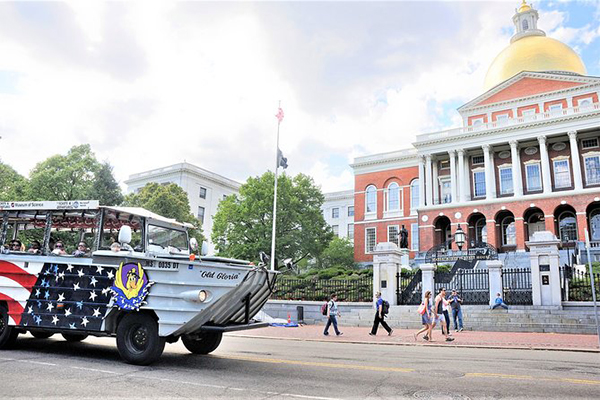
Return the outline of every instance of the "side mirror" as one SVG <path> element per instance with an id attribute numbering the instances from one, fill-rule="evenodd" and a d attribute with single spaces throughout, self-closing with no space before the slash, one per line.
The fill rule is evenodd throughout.
<path id="1" fill-rule="evenodd" d="M 118 241 L 122 244 L 127 244 L 131 242 L 132 233 L 131 228 L 132 227 L 128 226 L 125 225 L 120 228 L 118 237 Z"/>
<path id="2" fill-rule="evenodd" d="M 195 238 L 191 238 L 189 242 L 190 244 L 190 248 L 194 251 L 196 251 L 197 250 L 199 245 L 197 239 Z"/>
<path id="3" fill-rule="evenodd" d="M 202 256 L 206 256 L 208 254 L 209 250 L 208 243 L 205 241 L 203 241 L 201 250 L 201 254 Z"/>

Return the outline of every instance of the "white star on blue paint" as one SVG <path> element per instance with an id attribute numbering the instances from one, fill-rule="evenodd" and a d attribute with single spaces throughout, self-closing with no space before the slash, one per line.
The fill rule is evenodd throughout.
<path id="1" fill-rule="evenodd" d="M 85 275 L 82 269 L 81 269 L 77 271 L 77 273 L 79 277 L 83 277 Z"/>
<path id="2" fill-rule="evenodd" d="M 54 307 L 52 303 L 50 301 L 47 306 L 47 310 L 49 311 L 53 311 L 52 310 Z"/>
<path id="3" fill-rule="evenodd" d="M 107 273 L 107 277 L 110 279 L 113 279 L 114 277 L 114 275 L 112 271 L 110 271 Z"/>
<path id="4" fill-rule="evenodd" d="M 59 318 L 55 315 L 54 314 L 52 321 L 52 322 L 55 326 L 59 321 Z"/>
<path id="5" fill-rule="evenodd" d="M 91 276 L 93 277 L 90 280 L 90 284 L 95 287 L 97 282 L 98 281 L 94 278 L 96 277 Z"/>
<path id="6" fill-rule="evenodd" d="M 101 315 L 100 312 L 100 308 L 96 308 L 95 310 L 94 308 L 93 315 L 95 317 L 99 317 Z"/>
<path id="7" fill-rule="evenodd" d="M 94 291 L 91 291 L 89 299 L 90 298 L 93 302 L 97 296 Z"/>
<path id="8" fill-rule="evenodd" d="M 85 315 L 82 319 L 81 325 L 84 325 L 82 326 L 87 327 L 87 325 L 89 322 L 86 316 Z"/>
<path id="9" fill-rule="evenodd" d="M 34 316 L 35 322 L 37 325 L 41 325 L 40 324 L 42 320 L 41 317 L 37 316 Z"/>
<path id="10" fill-rule="evenodd" d="M 104 268 L 100 266 L 97 266 L 97 272 L 98 274 L 102 274 L 102 272 Z"/>
<path id="11" fill-rule="evenodd" d="M 28 308 L 28 314 L 32 314 L 33 312 L 33 308 L 34 307 L 30 306 Z"/>
<path id="12" fill-rule="evenodd" d="M 70 325 L 69 323 L 69 328 L 72 329 L 76 329 L 75 324 L 76 323 L 71 323 Z"/>
<path id="13" fill-rule="evenodd" d="M 42 279 L 42 281 L 40 285 L 41 287 L 45 287 L 46 285 L 46 280 L 44 279 Z"/>
<path id="14" fill-rule="evenodd" d="M 73 287 L 73 290 L 76 291 L 79 289 L 80 289 L 79 283 L 75 283 Z"/>
<path id="15" fill-rule="evenodd" d="M 58 276 L 60 279 L 64 279 L 65 274 L 64 271 L 61 271 L 58 275 Z"/>
<path id="16" fill-rule="evenodd" d="M 38 297 L 39 297 L 41 293 L 39 288 L 37 289 L 36 290 L 35 296 Z"/>
<path id="17" fill-rule="evenodd" d="M 84 308 L 83 307 L 83 301 L 80 301 L 76 303 L 77 307 L 80 309 Z"/>
<path id="18" fill-rule="evenodd" d="M 73 267 L 72 265 L 68 265 L 66 270 L 69 272 L 72 272 L 73 268 Z"/>
<path id="19" fill-rule="evenodd" d="M 64 293 L 61 293 L 60 295 L 59 293 L 58 300 L 56 301 L 61 302 L 65 300 L 65 298 Z"/>
<path id="20" fill-rule="evenodd" d="M 50 295 L 49 291 L 47 291 L 49 290 L 45 291 L 44 297 L 47 301 L 49 299 Z"/>
<path id="21" fill-rule="evenodd" d="M 70 311 L 70 307 L 69 309 L 66 309 L 65 312 L 65 316 L 67 317 L 71 315 L 73 313 Z"/>

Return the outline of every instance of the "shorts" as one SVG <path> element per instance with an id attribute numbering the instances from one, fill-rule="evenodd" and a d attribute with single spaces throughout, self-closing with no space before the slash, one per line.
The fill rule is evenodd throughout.
<path id="1" fill-rule="evenodd" d="M 435 323 L 440 324 L 445 322 L 445 318 L 443 313 L 440 314 L 439 313 L 435 319 Z"/>

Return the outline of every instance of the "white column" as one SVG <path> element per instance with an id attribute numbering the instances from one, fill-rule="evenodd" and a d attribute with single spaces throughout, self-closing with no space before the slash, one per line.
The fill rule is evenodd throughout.
<path id="1" fill-rule="evenodd" d="M 425 174 L 427 175 L 425 176 L 426 182 L 426 205 L 430 206 L 430 205 L 434 204 L 432 202 L 432 194 L 433 196 L 432 187 L 432 159 L 431 155 L 426 155 Z"/>
<path id="2" fill-rule="evenodd" d="M 424 176 L 425 161 L 423 156 L 420 156 L 419 159 L 419 203 L 418 208 L 423 207 L 425 204 L 425 174 Z"/>
<path id="3" fill-rule="evenodd" d="M 450 157 L 450 166 L 451 188 L 451 203 L 457 203 L 458 201 L 457 181 L 456 160 L 456 151 L 450 150 L 448 153 Z"/>
<path id="4" fill-rule="evenodd" d="M 433 159 L 433 180 L 432 178 L 433 186 L 433 204 L 440 204 L 439 184 L 438 173 L 438 164 L 437 160 L 434 156 Z"/>
<path id="5" fill-rule="evenodd" d="M 519 155 L 518 142 L 515 140 L 509 142 L 511 149 L 512 175 L 513 185 L 514 197 L 521 197 L 523 194 L 522 179 L 520 159 Z"/>
<path id="6" fill-rule="evenodd" d="M 472 178 L 471 169 L 467 152 L 464 152 L 464 175 L 465 179 L 464 179 L 462 188 L 461 193 L 461 197 L 464 196 L 464 201 L 471 201 L 471 180 Z M 460 151 L 464 150 L 458 150 L 460 155 Z"/>
<path id="7" fill-rule="evenodd" d="M 549 159 L 546 144 L 546 136 L 538 136 L 538 140 L 540 149 L 540 153 L 543 185 L 543 194 L 551 193 L 552 191 Z"/>
<path id="8" fill-rule="evenodd" d="M 494 177 L 493 170 L 494 166 L 490 159 L 490 145 L 486 144 L 482 146 L 484 154 L 485 177 L 486 191 L 486 199 L 491 199 L 495 198 L 495 190 L 493 190 L 493 186 L 495 183 Z"/>
<path id="9" fill-rule="evenodd" d="M 494 305 L 497 293 L 500 293 L 503 298 L 504 296 L 503 292 L 502 271 L 502 262 L 498 260 L 491 260 L 486 262 L 486 265 L 488 269 L 489 288 L 490 298 L 490 306 Z"/>
<path id="10" fill-rule="evenodd" d="M 457 200 L 461 203 L 466 202 L 465 189 L 464 190 L 465 184 L 465 173 L 464 152 L 463 148 L 457 151 L 458 157 L 458 183 L 459 197 Z"/>
<path id="11" fill-rule="evenodd" d="M 422 272 L 422 301 L 424 298 L 424 296 L 427 291 L 431 291 L 432 294 L 431 299 L 433 299 L 435 294 L 434 274 L 436 269 L 436 264 L 428 264 L 424 263 L 419 266 Z"/>
<path id="12" fill-rule="evenodd" d="M 574 182 L 574 186 L 575 190 L 581 190 L 583 187 L 582 178 L 582 174 L 580 158 L 577 140 L 577 131 L 570 131 L 568 133 L 570 144 Z"/>

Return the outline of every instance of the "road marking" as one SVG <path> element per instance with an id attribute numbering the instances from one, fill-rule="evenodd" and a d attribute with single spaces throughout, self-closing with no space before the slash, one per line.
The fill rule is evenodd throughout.
<path id="1" fill-rule="evenodd" d="M 507 374 L 485 373 L 466 373 L 464 377 L 486 377 L 506 379 L 523 380 L 550 381 L 548 382 L 560 382 L 577 384 L 590 385 L 600 385 L 600 380 L 592 380 L 569 378 L 564 378 L 554 377 L 550 378 L 546 377 L 537 377 L 526 375 L 511 375 Z"/>
<path id="2" fill-rule="evenodd" d="M 331 368 L 351 369 L 386 372 L 414 372 L 416 369 L 389 367 L 384 367 L 363 365 L 345 364 L 314 362 L 300 361 L 279 359 L 237 356 L 230 355 L 228 356 L 213 356 L 217 358 L 261 362 L 266 363 L 311 366 Z"/>
<path id="3" fill-rule="evenodd" d="M 92 368 L 78 367 L 71 366 L 70 368 L 75 369 L 88 371 L 104 373 L 111 374 L 120 374 L 122 373 L 112 371 L 96 369 Z"/>

